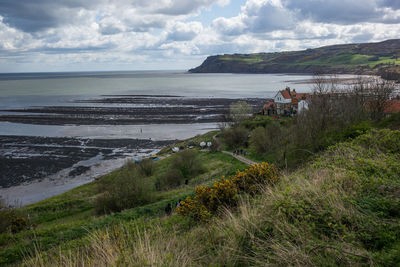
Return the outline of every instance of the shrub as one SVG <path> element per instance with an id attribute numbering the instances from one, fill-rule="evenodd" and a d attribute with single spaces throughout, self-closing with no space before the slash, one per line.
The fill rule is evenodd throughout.
<path id="1" fill-rule="evenodd" d="M 221 142 L 217 139 L 215 139 L 212 143 L 211 148 L 210 146 L 210 151 L 213 152 L 217 152 L 221 151 Z"/>
<path id="2" fill-rule="evenodd" d="M 250 193 L 257 193 L 262 185 L 273 184 L 278 181 L 278 173 L 273 164 L 269 164 L 264 162 L 264 163 L 252 165 L 244 171 L 238 171 L 235 176 L 228 179 L 223 177 L 218 181 L 214 183 L 211 187 L 199 186 L 196 189 L 194 199 L 188 197 L 177 210 L 177 212 L 183 215 L 192 217 L 193 219 L 201 221 L 208 221 L 211 214 L 216 213 L 221 206 L 228 207 L 232 207 L 236 205 L 239 191 Z"/>
<path id="3" fill-rule="evenodd" d="M 27 220 L 23 217 L 15 217 L 12 222 L 11 225 L 11 231 L 14 233 L 16 233 L 24 229 L 28 226 Z"/>
<path id="4" fill-rule="evenodd" d="M 226 144 L 227 145 L 231 148 L 233 148 L 243 146 L 247 146 L 249 131 L 243 127 L 241 127 L 235 126 L 237 127 L 232 127 L 224 130 L 223 132 L 223 136 Z"/>
<path id="5" fill-rule="evenodd" d="M 14 210 L 6 207 L 3 203 L 0 203 L 0 233 L 7 231 L 10 227 L 16 215 Z"/>
<path id="6" fill-rule="evenodd" d="M 259 191 L 260 186 L 271 184 L 269 185 L 275 184 L 278 180 L 278 172 L 274 165 L 264 162 L 263 163 L 251 165 L 249 168 L 243 171 L 237 171 L 236 175 L 232 179 L 239 189 L 244 192 L 253 194 Z"/>
<path id="7" fill-rule="evenodd" d="M 223 176 L 220 180 L 214 183 L 210 191 L 210 202 L 209 200 L 210 205 L 208 208 L 213 211 L 217 210 L 218 206 L 228 206 L 226 207 L 234 206 L 236 205 L 237 199 L 238 189 L 235 183 L 231 180 L 224 177 Z"/>
<path id="8" fill-rule="evenodd" d="M 100 193 L 95 202 L 95 210 L 100 214 L 105 213 L 118 212 L 125 209 L 149 203 L 152 201 L 153 192 L 153 188 L 150 182 L 142 176 L 139 170 L 130 168 L 124 169 L 112 179 L 103 180 L 99 182 L 98 191 Z"/>
<path id="9" fill-rule="evenodd" d="M 142 175 L 147 176 L 151 176 L 154 172 L 154 162 L 150 159 L 145 159 L 137 164 L 137 166 Z"/>
<path id="10" fill-rule="evenodd" d="M 208 222 L 211 218 L 211 214 L 209 210 L 200 202 L 198 200 L 187 197 L 185 200 L 180 202 L 181 204 L 176 210 L 179 214 L 187 216 L 192 218 L 198 221 Z"/>
<path id="11" fill-rule="evenodd" d="M 28 225 L 26 218 L 21 216 L 17 214 L 16 210 L 14 208 L 8 207 L 7 207 L 0 198 L 0 233 L 7 232 L 5 231 L 11 230 L 12 233 L 16 233 L 26 228 Z"/>
<path id="12" fill-rule="evenodd" d="M 189 178 L 190 176 L 199 174 L 203 172 L 203 167 L 201 161 L 199 160 L 197 155 L 195 151 L 191 150 L 185 150 L 176 154 L 175 154 L 172 160 L 172 168 L 175 169 L 180 170 L 180 171 L 184 178 Z"/>
<path id="13" fill-rule="evenodd" d="M 279 123 L 275 122 L 270 124 L 265 127 L 259 127 L 253 130 L 251 134 L 250 142 L 252 147 L 258 152 L 256 153 L 262 154 L 275 149 L 280 145 L 282 138 L 282 128 Z"/>
<path id="14" fill-rule="evenodd" d="M 182 174 L 180 170 L 176 169 L 171 169 L 168 171 L 156 181 L 156 187 L 158 190 L 162 190 L 172 188 L 181 185 L 182 181 L 184 180 L 184 176 Z"/>

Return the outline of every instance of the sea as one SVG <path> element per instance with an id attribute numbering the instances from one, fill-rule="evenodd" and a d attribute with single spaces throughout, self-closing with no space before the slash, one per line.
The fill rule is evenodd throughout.
<path id="1" fill-rule="evenodd" d="M 263 74 L 192 74 L 185 71 L 122 71 L 114 72 L 19 73 L 0 73 L 0 159 L 0 197 L 11 205 L 27 205 L 66 191 L 72 188 L 91 181 L 122 165 L 129 159 L 147 156 L 158 151 L 163 143 L 192 137 L 217 128 L 218 123 L 210 110 L 218 110 L 222 99 L 239 99 L 248 98 L 266 100 L 274 97 L 277 91 L 289 86 L 299 92 L 309 92 L 313 86 L 309 83 L 313 77 L 309 75 Z M 200 109 L 191 114 L 196 108 L 196 99 L 203 103 Z M 52 110 L 51 118 L 46 117 L 48 110 Z M 174 114 L 173 110 L 182 110 L 182 114 Z M 96 111 L 103 112 L 101 117 L 96 117 Z M 136 140 L 135 145 L 130 145 L 130 140 Z M 203 99 L 211 99 L 209 104 Z M 102 117 L 107 123 L 102 124 Z M 114 140 L 107 143 L 103 140 Z"/>

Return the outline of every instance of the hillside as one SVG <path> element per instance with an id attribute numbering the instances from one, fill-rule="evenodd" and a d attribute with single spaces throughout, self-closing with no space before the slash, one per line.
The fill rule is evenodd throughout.
<path id="1" fill-rule="evenodd" d="M 105 228 L 89 232 L 83 244 L 63 246 L 47 252 L 42 252 L 31 258 L 27 258 L 25 262 L 28 266 L 115 266 L 310 266 L 394 266 L 400 261 L 399 194 L 399 145 L 400 131 L 384 130 L 373 130 L 352 140 L 333 146 L 304 167 L 292 173 L 282 174 L 277 184 L 265 187 L 260 194 L 253 198 L 242 194 L 235 209 L 221 210 L 220 214 L 207 223 L 197 222 L 177 214 L 167 217 L 144 217 L 137 219 L 116 221 Z"/>
<path id="2" fill-rule="evenodd" d="M 351 44 L 335 45 L 299 51 L 272 53 L 238 54 L 230 54 L 210 56 L 199 66 L 188 71 L 194 73 L 315 73 L 358 74 L 376 74 L 400 80 L 400 39 L 394 39 L 376 43 Z"/>
<path id="3" fill-rule="evenodd" d="M 159 151 L 160 161 L 129 162 L 123 167 L 91 183 L 81 186 L 61 195 L 14 210 L 16 217 L 9 211 L 0 208 L 0 227 L 11 218 L 10 226 L 0 231 L 0 265 L 48 266 L 281 266 L 395 266 L 400 260 L 400 179 L 400 112 L 379 122 L 364 119 L 341 126 L 329 123 L 329 127 L 318 132 L 318 138 L 304 136 L 293 118 L 277 118 L 265 116 L 253 116 L 234 127 L 208 133 L 174 144 L 179 147 L 190 147 L 192 142 L 211 141 L 218 145 L 216 149 L 191 148 L 177 153 L 171 153 L 171 146 Z M 291 137 L 274 146 L 268 145 L 268 151 L 257 151 L 254 140 L 263 139 L 257 133 L 260 129 L 281 133 L 277 136 Z M 251 140 L 232 147 L 228 141 L 230 134 L 236 126 Z M 218 148 L 230 151 L 240 148 L 242 156 L 263 163 L 250 166 L 223 152 L 217 152 Z M 166 216 L 165 208 L 168 203 L 173 205 L 172 214 Z M 267 141 L 278 142 L 267 135 Z M 178 200 L 183 200 L 180 205 L 175 207 Z M 342 121 L 335 117 L 331 121 Z"/>

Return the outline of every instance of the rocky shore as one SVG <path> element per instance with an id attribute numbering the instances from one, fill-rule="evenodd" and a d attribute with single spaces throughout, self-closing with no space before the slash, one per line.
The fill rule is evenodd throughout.
<path id="1" fill-rule="evenodd" d="M 36 137 L 18 136 L 1 136 L 0 143 L 0 187 L 6 188 L 40 179 L 56 173 L 64 169 L 68 169 L 68 176 L 73 177 L 86 172 L 93 166 L 104 160 L 132 157 L 136 154 L 145 154 L 172 143 L 172 141 L 158 141 L 135 139 L 87 139 L 65 138 Z"/>
<path id="2" fill-rule="evenodd" d="M 100 98 L 75 101 L 76 105 L 68 106 L 54 106 L 1 110 L 0 121 L 4 121 L 18 123 L 48 125 L 125 125 L 152 124 L 172 124 L 203 123 L 220 122 L 224 115 L 228 114 L 230 104 L 239 100 L 244 100 L 253 106 L 255 110 L 259 110 L 266 100 L 258 98 L 240 99 L 218 98 L 193 98 L 170 96 L 157 96 L 120 95 L 116 96 L 105 96 Z"/>

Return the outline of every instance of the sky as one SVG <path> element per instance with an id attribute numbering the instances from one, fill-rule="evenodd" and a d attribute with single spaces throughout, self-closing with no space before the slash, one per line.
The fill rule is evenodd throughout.
<path id="1" fill-rule="evenodd" d="M 183 70 L 198 66 L 209 55 L 232 53 L 274 52 L 300 50 L 334 44 L 372 42 L 400 38 L 400 0 L 205 0 L 0 0 L 0 72 L 98 71 L 105 70 Z"/>

